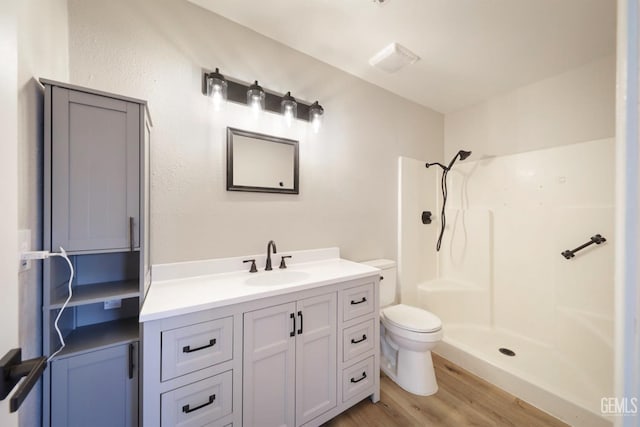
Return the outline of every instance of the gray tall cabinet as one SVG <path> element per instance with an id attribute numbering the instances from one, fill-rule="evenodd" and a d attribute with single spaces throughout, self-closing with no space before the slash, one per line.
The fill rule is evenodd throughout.
<path id="1" fill-rule="evenodd" d="M 138 426 L 139 362 L 139 335 L 138 312 L 150 280 L 148 248 L 149 178 L 149 141 L 151 124 L 145 101 L 84 88 L 44 79 L 40 79 L 45 88 L 45 115 L 43 248 L 57 253 L 62 246 L 70 257 L 76 273 L 72 283 L 73 295 L 58 324 L 67 344 L 50 363 L 44 375 L 43 390 L 43 427 Z M 69 268 L 62 258 L 52 257 L 43 263 L 43 354 L 50 355 L 61 347 L 53 323 L 68 295 Z"/>

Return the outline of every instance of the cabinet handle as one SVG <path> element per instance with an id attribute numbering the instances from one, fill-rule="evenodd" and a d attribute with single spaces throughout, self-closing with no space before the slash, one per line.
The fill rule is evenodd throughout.
<path id="1" fill-rule="evenodd" d="M 182 411 L 185 413 L 189 413 L 197 410 L 212 404 L 217 396 L 214 394 L 210 395 L 207 402 L 196 407 L 192 408 L 191 409 L 189 404 L 182 407 Z"/>
<path id="2" fill-rule="evenodd" d="M 296 328 L 296 321 L 294 313 L 290 313 L 290 317 L 293 321 L 293 328 L 291 332 L 290 333 L 290 337 L 294 337 L 295 336 Z"/>
<path id="3" fill-rule="evenodd" d="M 188 346 L 184 346 L 183 348 L 183 352 L 185 353 L 189 353 L 205 349 L 214 346 L 216 343 L 216 339 L 209 339 L 209 344 L 199 347 L 192 349 Z"/>
<path id="4" fill-rule="evenodd" d="M 134 238 L 134 217 L 129 217 L 129 231 L 130 247 L 130 251 L 133 252 L 134 250 L 134 243 L 135 245 Z"/>
<path id="5" fill-rule="evenodd" d="M 351 383 L 357 383 L 367 378 L 366 372 L 363 371 L 362 373 L 362 377 L 356 380 L 355 378 L 351 378 Z"/>
<path id="6" fill-rule="evenodd" d="M 353 305 L 355 305 L 363 303 L 367 301 L 366 297 L 362 297 L 362 299 L 361 300 L 356 302 L 357 301 L 351 300 L 350 304 Z"/>
<path id="7" fill-rule="evenodd" d="M 367 338 L 366 334 L 363 334 L 362 338 L 358 340 L 356 340 L 352 338 L 351 341 L 352 344 L 356 344 L 365 341 Z"/>
<path id="8" fill-rule="evenodd" d="M 134 353 L 135 347 L 133 343 L 129 344 L 129 364 L 128 375 L 129 379 L 133 379 L 134 363 Z"/>
<path id="9" fill-rule="evenodd" d="M 298 315 L 300 319 L 300 327 L 297 332 L 298 334 L 302 334 L 303 332 L 303 316 L 301 311 L 298 311 Z"/>

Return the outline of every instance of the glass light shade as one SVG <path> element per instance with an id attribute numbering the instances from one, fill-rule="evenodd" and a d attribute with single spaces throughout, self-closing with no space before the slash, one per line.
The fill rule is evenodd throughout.
<path id="1" fill-rule="evenodd" d="M 265 101 L 266 95 L 264 91 L 261 86 L 259 86 L 257 79 L 254 84 L 250 86 L 247 92 L 247 104 L 255 111 L 259 111 L 264 110 L 265 106 Z"/>
<path id="2" fill-rule="evenodd" d="M 293 119 L 297 117 L 297 103 L 288 91 L 287 93 L 283 98 L 281 102 L 281 111 L 284 116 L 285 122 L 289 128 L 293 121 Z"/>
<path id="3" fill-rule="evenodd" d="M 207 93 L 212 99 L 213 106 L 215 111 L 219 111 L 227 98 L 227 89 L 228 85 L 226 80 L 218 71 L 217 67 L 215 72 L 211 73 L 207 76 Z"/>
<path id="4" fill-rule="evenodd" d="M 321 127 L 323 115 L 324 115 L 324 111 L 323 107 L 319 105 L 318 100 L 309 107 L 309 121 L 311 122 L 314 132 L 317 133 Z"/>

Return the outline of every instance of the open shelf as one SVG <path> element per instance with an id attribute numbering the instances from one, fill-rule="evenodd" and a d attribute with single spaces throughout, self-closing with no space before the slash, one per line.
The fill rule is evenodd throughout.
<path id="1" fill-rule="evenodd" d="M 67 307 L 87 304 L 98 303 L 110 300 L 131 298 L 140 296 L 138 279 L 132 280 L 118 281 L 77 286 L 73 286 L 73 296 Z M 66 299 L 66 295 L 52 302 L 49 309 L 60 309 Z"/>
<path id="2" fill-rule="evenodd" d="M 139 323 L 137 317 L 129 318 L 106 322 L 80 327 L 74 330 L 65 338 L 66 346 L 55 358 L 59 358 L 86 352 L 128 343 L 139 340 Z"/>

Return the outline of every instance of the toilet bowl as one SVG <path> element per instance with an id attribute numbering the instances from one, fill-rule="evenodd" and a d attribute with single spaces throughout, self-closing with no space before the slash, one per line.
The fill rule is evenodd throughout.
<path id="1" fill-rule="evenodd" d="M 423 309 L 403 304 L 395 304 L 396 282 L 396 273 L 395 262 L 388 260 L 375 260 L 364 263 L 381 269 L 380 294 L 381 368 L 384 373 L 405 390 L 418 395 L 426 396 L 436 393 L 438 389 L 431 355 L 431 351 L 442 339 L 443 333 L 441 320 L 433 314 Z"/>
<path id="2" fill-rule="evenodd" d="M 387 353 L 385 358 L 387 363 L 381 363 L 384 372 L 404 389 L 414 394 L 426 396 L 436 393 L 438 389 L 431 355 L 431 351 L 443 337 L 441 320 L 433 314 L 421 309 L 400 304 L 383 308 L 380 313 L 381 325 L 384 335 L 380 337 L 396 351 L 395 369 L 390 369 L 389 360 L 395 355 Z"/>

